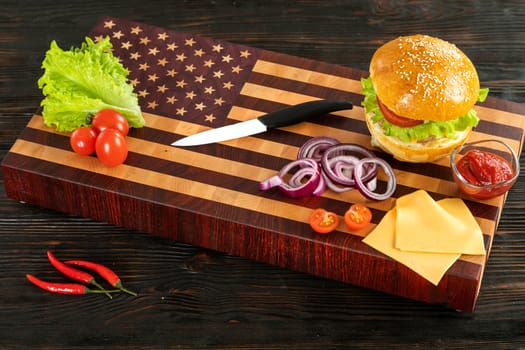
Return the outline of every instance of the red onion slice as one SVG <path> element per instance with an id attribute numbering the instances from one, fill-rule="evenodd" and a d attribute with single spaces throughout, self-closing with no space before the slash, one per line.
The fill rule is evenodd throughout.
<path id="1" fill-rule="evenodd" d="M 332 146 L 341 143 L 337 139 L 329 137 L 313 137 L 304 143 L 300 148 L 298 152 L 297 159 L 307 158 L 311 158 L 317 161 L 320 161 L 325 151 Z"/>
<path id="2" fill-rule="evenodd" d="M 278 175 L 275 175 L 271 177 L 261 182 L 260 181 L 259 188 L 261 190 L 267 190 L 274 187 L 279 186 L 283 182 L 282 178 Z"/>
<path id="3" fill-rule="evenodd" d="M 349 186 L 354 186 L 355 182 L 353 178 L 353 174 L 355 166 L 359 161 L 359 158 L 353 156 L 347 155 L 339 155 L 331 158 L 323 159 L 323 169 L 329 178 L 333 181 L 339 184 Z"/>
<path id="4" fill-rule="evenodd" d="M 376 157 L 373 153 L 364 147 L 354 144 L 349 144 L 340 144 L 332 146 L 324 152 L 321 162 L 322 168 L 330 180 L 343 185 L 351 186 L 355 186 L 355 179 L 353 178 L 353 174 L 350 176 L 341 176 L 342 174 L 334 169 L 334 162 L 339 161 L 345 161 L 349 164 L 356 163 L 356 159 Z M 365 183 L 371 180 L 377 173 L 377 164 L 370 164 L 366 166 L 362 175 L 362 181 Z"/>
<path id="5" fill-rule="evenodd" d="M 332 190 L 332 191 L 340 193 L 345 192 L 351 190 L 355 188 L 354 186 L 341 186 L 335 183 L 327 176 L 325 172 L 322 172 L 321 175 L 326 184 L 326 187 Z"/>
<path id="6" fill-rule="evenodd" d="M 367 183 L 366 184 L 367 189 L 373 192 L 377 187 L 377 177 L 375 177 L 372 179 Z"/>
<path id="7" fill-rule="evenodd" d="M 354 177 L 356 181 L 356 186 L 362 195 L 372 200 L 384 200 L 390 197 L 394 193 L 396 186 L 396 177 L 394 172 L 392 168 L 385 160 L 375 157 L 370 158 L 365 158 L 361 159 L 357 165 L 354 170 Z M 373 190 L 369 189 L 365 181 L 363 181 L 363 173 L 367 172 L 365 168 L 367 164 L 373 164 L 378 165 L 382 167 L 388 179 L 387 183 L 387 187 L 384 193 L 377 193 Z"/>
<path id="8" fill-rule="evenodd" d="M 279 171 L 278 175 L 273 176 L 263 181 L 259 185 L 260 190 L 266 190 L 276 186 L 287 195 L 295 198 L 309 195 L 319 190 L 318 188 L 321 176 L 318 163 L 312 159 L 307 158 L 305 159 L 298 159 L 287 164 Z M 301 168 L 292 174 L 286 182 L 285 177 L 295 168 Z"/>
<path id="9" fill-rule="evenodd" d="M 324 174 L 321 172 L 320 174 L 318 186 L 316 187 L 312 193 L 313 195 L 318 197 L 322 195 L 326 190 L 327 186 L 327 182 L 326 182 Z"/>
<path id="10" fill-rule="evenodd" d="M 258 188 L 265 190 L 276 187 L 290 197 L 300 197 L 310 195 L 321 196 L 327 188 L 339 193 L 357 188 L 363 196 L 375 200 L 384 200 L 391 196 L 395 190 L 396 182 L 394 171 L 387 162 L 374 156 L 372 152 L 359 145 L 346 143 L 342 144 L 336 139 L 329 137 L 313 137 L 300 147 L 298 154 L 298 159 L 289 163 L 282 168 L 277 175 L 271 177 L 261 182 Z M 381 166 L 388 177 L 387 190 L 383 193 L 376 194 L 378 166 Z"/>

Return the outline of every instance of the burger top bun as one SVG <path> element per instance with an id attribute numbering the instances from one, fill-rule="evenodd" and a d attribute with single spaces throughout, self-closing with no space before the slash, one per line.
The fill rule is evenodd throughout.
<path id="1" fill-rule="evenodd" d="M 371 59 L 370 68 L 370 75 L 376 94 L 385 106 L 399 116 L 412 119 L 442 121 L 454 119 L 466 114 L 473 107 L 477 100 L 480 87 L 478 76 L 475 67 L 466 55 L 453 44 L 440 39 L 424 35 L 401 36 L 379 47 Z"/>

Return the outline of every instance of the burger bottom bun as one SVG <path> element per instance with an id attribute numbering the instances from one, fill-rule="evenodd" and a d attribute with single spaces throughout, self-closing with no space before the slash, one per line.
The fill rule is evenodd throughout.
<path id="1" fill-rule="evenodd" d="M 407 142 L 385 135 L 382 127 L 371 120 L 375 113 L 366 113 L 366 122 L 372 137 L 371 142 L 373 146 L 378 147 L 391 154 L 397 159 L 404 162 L 421 163 L 434 161 L 449 155 L 453 149 L 463 144 L 469 135 L 472 129 L 471 127 L 461 132 L 456 132 L 455 138 L 443 138 L 438 140 L 434 140 L 426 142 Z"/>

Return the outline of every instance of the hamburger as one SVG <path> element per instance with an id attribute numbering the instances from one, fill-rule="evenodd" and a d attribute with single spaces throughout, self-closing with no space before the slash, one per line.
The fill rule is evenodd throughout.
<path id="1" fill-rule="evenodd" d="M 374 54 L 370 62 L 369 77 L 361 80 L 364 96 L 362 104 L 365 109 L 367 125 L 372 137 L 372 144 L 391 154 L 398 160 L 417 163 L 434 161 L 448 154 L 456 147 L 464 143 L 472 130 L 478 123 L 479 119 L 473 107 L 477 101 L 484 101 L 488 93 L 488 89 L 481 89 L 476 69 L 468 57 L 452 43 L 433 37 L 419 34 L 399 37 L 379 47 Z"/>

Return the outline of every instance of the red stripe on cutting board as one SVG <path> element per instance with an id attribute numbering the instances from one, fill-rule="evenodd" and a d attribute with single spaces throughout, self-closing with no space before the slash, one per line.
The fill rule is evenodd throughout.
<path id="1" fill-rule="evenodd" d="M 464 255 L 450 270 L 437 288 L 401 265 L 360 242 L 361 238 L 375 226 L 398 197 L 418 189 L 425 189 L 436 199 L 459 196 L 446 159 L 432 163 L 415 165 L 399 162 L 379 150 L 373 150 L 394 167 L 398 180 L 397 192 L 391 199 L 379 202 L 367 201 L 374 214 L 373 224 L 365 231 L 350 234 L 343 228 L 328 237 L 313 234 L 306 221 L 312 208 L 323 207 L 342 214 L 351 203 L 366 201 L 356 190 L 340 194 L 327 191 L 322 197 L 288 198 L 277 190 L 258 191 L 258 183 L 277 172 L 283 165 L 296 157 L 298 148 L 311 137 L 330 135 L 343 142 L 356 143 L 371 149 L 369 133 L 364 120 L 360 79 L 369 73 L 348 68 L 196 36 L 104 16 L 92 32 L 93 38 L 108 35 L 114 46 L 114 52 L 128 68 L 147 122 L 144 128 L 132 130 L 127 138 L 130 152 L 125 164 L 115 168 L 106 168 L 94 157 L 80 157 L 69 149 L 68 134 L 57 133 L 44 125 L 41 116 L 35 115 L 4 160 L 5 183 L 10 196 L 47 207 L 117 224 L 217 250 L 421 300 L 449 303 L 460 309 L 473 309 L 486 257 Z M 349 99 L 356 105 L 352 110 L 335 112 L 291 126 L 227 142 L 183 149 L 169 146 L 171 142 L 199 131 L 245 120 L 291 105 L 317 99 Z M 509 143 L 518 153 L 522 148 L 525 106 L 489 98 L 485 103 L 475 106 L 481 121 L 470 139 L 497 138 Z M 489 251 L 505 199 L 501 197 L 484 202 L 464 201 L 480 223 Z"/>

